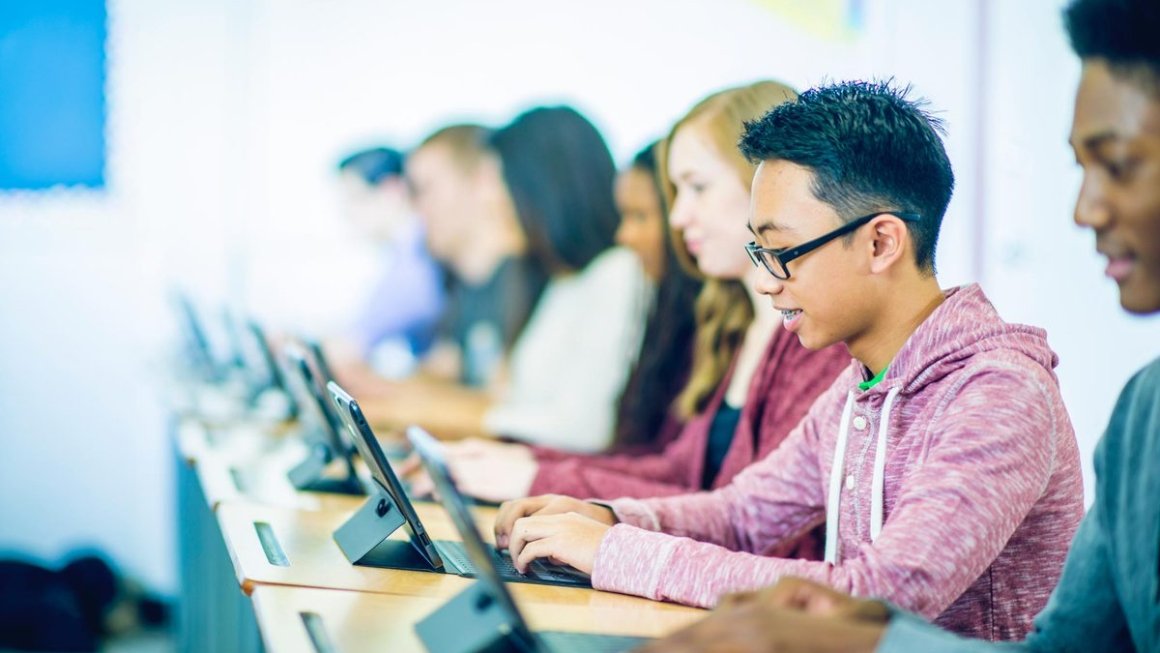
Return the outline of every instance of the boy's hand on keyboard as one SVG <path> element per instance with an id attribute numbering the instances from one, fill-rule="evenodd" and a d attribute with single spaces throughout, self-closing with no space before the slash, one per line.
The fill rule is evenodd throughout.
<path id="1" fill-rule="evenodd" d="M 513 527 L 518 520 L 531 516 L 542 516 L 575 513 L 585 516 L 600 523 L 610 526 L 618 522 L 611 510 L 607 507 L 560 495 L 543 495 L 506 502 L 501 505 L 496 516 L 494 531 L 497 548 L 510 548 L 509 541 Z"/>
<path id="2" fill-rule="evenodd" d="M 544 559 L 557 564 L 565 564 L 591 576 L 596 552 L 604 536 L 612 526 L 580 514 L 572 512 L 568 513 L 524 517 L 516 521 L 511 531 L 507 546 L 514 565 L 521 574 L 526 573 L 532 562 L 537 559 Z"/>

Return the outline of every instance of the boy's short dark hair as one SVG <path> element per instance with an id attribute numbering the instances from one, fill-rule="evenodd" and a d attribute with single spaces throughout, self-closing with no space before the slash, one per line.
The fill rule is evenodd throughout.
<path id="1" fill-rule="evenodd" d="M 739 147 L 751 162 L 784 160 L 810 169 L 814 173 L 813 196 L 834 208 L 844 222 L 878 211 L 917 213 L 922 219 L 906 223 L 914 243 L 918 268 L 933 273 L 935 252 L 941 223 L 953 191 L 954 175 L 940 135 L 944 132 L 941 122 L 923 109 L 924 101 L 908 99 L 909 87 L 898 89 L 889 82 L 854 81 L 822 86 L 805 91 L 797 99 L 780 104 L 758 120 L 747 123 Z"/>
<path id="2" fill-rule="evenodd" d="M 340 172 L 353 172 L 370 185 L 375 185 L 389 178 L 401 176 L 403 170 L 404 156 L 401 152 L 388 147 L 376 147 L 355 152 L 347 156 L 340 161 L 337 167 Z"/>
<path id="3" fill-rule="evenodd" d="M 1073 0 L 1063 12 L 1064 23 L 1072 48 L 1081 59 L 1098 58 L 1107 61 L 1113 74 L 1138 84 L 1149 93 L 1160 96 L 1160 3 L 1155 0 Z"/>

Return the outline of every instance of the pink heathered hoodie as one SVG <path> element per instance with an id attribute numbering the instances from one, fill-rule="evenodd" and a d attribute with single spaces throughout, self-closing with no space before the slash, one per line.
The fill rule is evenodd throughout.
<path id="1" fill-rule="evenodd" d="M 864 392 L 857 385 L 867 379 L 863 365 L 855 361 L 816 402 L 782 446 L 738 475 L 730 485 L 714 491 L 650 500 L 619 499 L 610 503 L 621 522 L 609 531 L 597 552 L 592 579 L 595 588 L 711 607 L 725 593 L 761 588 L 786 575 L 808 578 L 856 595 L 882 597 L 957 633 L 993 640 L 1022 639 L 1056 584 L 1070 542 L 1083 513 L 1082 481 L 1076 439 L 1052 369 L 1058 361 L 1040 329 L 1003 322 L 977 285 L 948 290 L 945 300 L 905 343 L 879 384 Z M 822 562 L 764 557 L 785 539 L 795 537 L 825 514 L 827 518 L 827 559 Z"/>

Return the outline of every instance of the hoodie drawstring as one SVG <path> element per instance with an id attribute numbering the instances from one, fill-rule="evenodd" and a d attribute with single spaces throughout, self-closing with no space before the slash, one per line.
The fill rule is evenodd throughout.
<path id="1" fill-rule="evenodd" d="M 837 565 L 838 559 L 840 498 L 845 469 L 844 462 L 854 401 L 854 392 L 850 390 L 843 412 L 831 470 L 828 500 L 826 506 L 826 525 L 825 562 Z M 890 413 L 900 388 L 892 388 L 887 395 L 882 410 L 875 454 L 872 488 L 871 522 L 870 531 L 871 541 L 876 540 L 881 531 L 884 519 L 884 483 L 887 439 Z"/>
<path id="2" fill-rule="evenodd" d="M 894 400 L 900 389 L 896 387 L 891 389 L 888 393 L 884 403 L 881 415 L 875 457 L 872 491 L 871 522 L 870 531 L 871 543 L 877 539 L 881 531 L 884 519 L 884 476 L 886 457 L 886 448 L 889 420 Z"/>
<path id="3" fill-rule="evenodd" d="M 853 409 L 854 393 L 851 389 L 848 394 L 847 400 L 842 414 L 838 438 L 835 449 L 830 478 L 829 496 L 826 506 L 826 536 L 824 561 L 832 564 L 837 564 L 838 530 L 840 496 L 842 480 L 844 469 L 844 458 L 847 445 L 849 423 Z"/>

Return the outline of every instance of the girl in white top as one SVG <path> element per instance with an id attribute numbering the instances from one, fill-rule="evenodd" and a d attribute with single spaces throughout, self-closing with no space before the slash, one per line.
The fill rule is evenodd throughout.
<path id="1" fill-rule="evenodd" d="M 484 416 L 484 428 L 489 433 L 581 451 L 601 451 L 611 442 L 617 401 L 630 372 L 647 310 L 648 289 L 641 263 L 630 250 L 612 246 L 619 220 L 612 193 L 616 165 L 596 127 L 570 107 L 536 108 L 517 117 L 512 123 L 496 132 L 491 141 L 516 215 L 526 237 L 530 256 L 543 264 L 550 280 L 511 354 L 509 380 L 501 398 Z"/>
<path id="2" fill-rule="evenodd" d="M 621 247 L 611 247 L 600 254 L 578 273 L 553 276 L 543 292 L 536 308 L 513 350 L 509 365 L 509 382 L 500 402 L 488 410 L 483 421 L 487 431 L 522 440 L 576 451 L 599 452 L 611 443 L 618 399 L 639 349 L 641 329 L 647 308 L 647 286 L 636 254 Z"/>
<path id="3" fill-rule="evenodd" d="M 549 280 L 512 350 L 505 376 L 490 395 L 457 388 L 400 386 L 381 397 L 358 398 L 371 420 L 404 426 L 415 422 L 445 436 L 480 434 L 510 438 L 582 452 L 600 452 L 612 442 L 617 405 L 639 347 L 652 289 L 634 252 L 613 245 L 619 218 L 612 195 L 616 168 L 602 136 L 590 122 L 570 107 L 531 109 L 494 133 L 489 143 L 495 181 L 512 220 L 518 224 L 524 253 Z"/>

